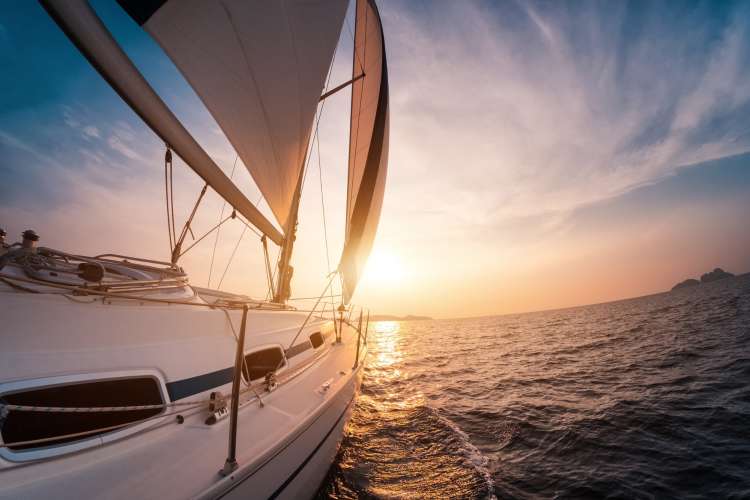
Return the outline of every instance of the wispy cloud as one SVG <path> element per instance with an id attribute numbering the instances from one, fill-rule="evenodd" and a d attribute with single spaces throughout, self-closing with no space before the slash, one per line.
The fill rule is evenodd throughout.
<path id="1" fill-rule="evenodd" d="M 750 150 L 750 7 L 747 3 L 506 2 L 474 1 L 425 3 L 408 0 L 383 0 L 378 2 L 384 22 L 390 74 L 391 129 L 388 189 L 376 249 L 400 255 L 410 275 L 394 289 L 363 284 L 357 299 L 383 312 L 463 315 L 556 306 L 655 291 L 667 285 L 656 278 L 644 286 L 643 276 L 657 269 L 683 273 L 690 267 L 747 261 L 738 244 L 684 250 L 697 240 L 725 241 L 744 230 L 737 213 L 747 214 L 745 190 L 728 200 L 683 200 L 683 192 L 661 201 L 659 189 L 685 176 L 682 166 Z M 15 59 L 13 82 L 3 82 L 9 104 L 0 111 L 0 221 L 13 235 L 32 224 L 51 246 L 92 254 L 111 250 L 165 258 L 163 143 L 112 93 L 72 47 L 59 48 L 60 35 L 39 8 L 17 14 L 17 24 L 6 23 L 9 43 L 30 48 L 35 56 Z M 197 97 L 143 31 L 131 25 L 129 50 L 169 105 L 228 175 L 234 163 L 235 154 Z M 342 246 L 349 97 L 345 91 L 327 100 L 320 135 L 330 255 L 334 263 Z M 300 227 L 295 252 L 295 291 L 303 295 L 317 293 L 326 265 L 318 187 L 317 146 L 302 202 Z M 266 284 L 258 239 L 246 236 L 224 286 L 262 295 Z M 176 212 L 188 214 L 203 183 L 190 170 L 175 168 Z M 206 283 L 211 246 L 203 243 L 184 259 L 194 283 Z M 197 215 L 194 228 L 196 235 L 216 224 L 222 201 L 209 193 Z M 351 74 L 351 43 L 346 26 L 332 82 L 344 82 Z M 222 272 L 242 228 L 225 228 L 216 253 Z M 233 178 L 253 201 L 259 194 L 240 161 Z M 639 210 L 643 188 L 662 202 Z M 628 287 L 612 287 L 612 261 L 617 260 L 619 277 Z M 66 53 L 65 65 L 46 64 L 55 50 Z M 25 23 L 39 27 L 32 35 L 13 28 Z M 687 209 L 701 213 L 685 219 Z"/>
<path id="2" fill-rule="evenodd" d="M 135 160 L 144 160 L 132 147 L 131 148 L 126 138 L 125 140 L 119 135 L 115 133 L 109 136 L 107 142 L 110 148 L 115 151 L 130 159 Z"/>
<path id="3" fill-rule="evenodd" d="M 84 137 L 93 138 L 100 138 L 101 136 L 99 129 L 97 127 L 89 125 L 90 126 L 87 126 L 83 127 L 82 131 L 84 135 Z"/>
<path id="4" fill-rule="evenodd" d="M 724 19 L 709 22 L 707 10 L 672 12 L 680 6 L 657 3 L 638 6 L 639 12 L 628 11 L 628 4 L 560 3 L 547 4 L 521 3 L 500 6 L 464 2 L 441 4 L 441 14 L 420 12 L 403 3 L 386 17 L 392 56 L 392 96 L 394 103 L 392 163 L 422 167 L 412 180 L 423 185 L 424 205 L 445 206 L 446 210 L 476 222 L 491 224 L 510 218 L 568 213 L 582 206 L 614 197 L 666 177 L 682 166 L 750 150 L 750 120 L 743 110 L 750 102 L 750 83 L 747 8 L 741 5 Z M 717 120 L 732 118 L 734 127 L 721 127 Z M 448 203 L 434 201 L 446 192 L 452 193 Z"/>

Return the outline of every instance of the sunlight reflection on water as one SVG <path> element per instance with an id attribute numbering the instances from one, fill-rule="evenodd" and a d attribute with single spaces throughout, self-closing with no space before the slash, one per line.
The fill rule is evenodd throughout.
<path id="1" fill-rule="evenodd" d="M 461 497 L 469 495 L 491 496 L 491 487 L 488 479 L 476 466 L 482 467 L 483 463 L 475 448 L 466 445 L 468 438 L 435 408 L 431 407 L 422 390 L 412 382 L 423 376 L 423 370 L 409 362 L 412 325 L 394 321 L 380 321 L 371 325 L 363 386 L 345 437 L 345 443 L 336 468 L 357 483 L 353 485 L 334 477 L 329 490 L 321 492 L 321 497 L 344 498 L 376 497 L 381 498 L 433 498 L 436 493 L 441 497 Z"/>
<path id="2" fill-rule="evenodd" d="M 750 488 L 746 471 L 750 449 L 747 429 L 750 367 L 746 346 L 750 343 L 750 275 L 665 294 L 565 310 L 473 319 L 371 323 L 362 386 L 336 462 L 318 498 L 486 498 L 671 497 L 739 497 Z"/>

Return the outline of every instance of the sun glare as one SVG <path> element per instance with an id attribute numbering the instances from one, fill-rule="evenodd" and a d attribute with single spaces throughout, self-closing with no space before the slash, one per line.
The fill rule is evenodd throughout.
<path id="1" fill-rule="evenodd" d="M 401 282 L 404 277 L 404 267 L 400 258 L 395 254 L 386 250 L 376 249 L 370 256 L 367 263 L 365 271 L 365 279 L 372 283 L 383 285 L 395 285 Z"/>

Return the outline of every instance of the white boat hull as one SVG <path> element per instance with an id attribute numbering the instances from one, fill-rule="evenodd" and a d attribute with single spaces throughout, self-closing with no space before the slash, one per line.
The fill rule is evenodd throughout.
<path id="1" fill-rule="evenodd" d="M 241 477 L 241 469 L 236 472 L 233 479 L 234 484 L 224 492 L 209 491 L 204 498 L 222 498 L 242 500 L 254 498 L 269 498 L 290 499 L 309 498 L 317 491 L 334 460 L 354 403 L 354 384 L 350 390 L 345 390 L 306 427 L 301 434 L 269 461 L 256 470 L 248 473 L 245 477 Z"/>
<path id="2" fill-rule="evenodd" d="M 322 331 L 326 341 L 321 347 L 308 347 L 291 356 L 285 368 L 278 371 L 279 386 L 271 392 L 256 383 L 263 404 L 249 391 L 242 398 L 237 420 L 237 469 L 227 476 L 219 474 L 227 457 L 230 418 L 207 424 L 208 408 L 173 410 L 183 419 L 180 424 L 173 416 L 140 425 L 129 431 L 113 432 L 64 446 L 64 453 L 55 446 L 29 450 L 0 449 L 0 498 L 296 498 L 310 498 L 316 493 L 335 456 L 361 381 L 364 345 L 355 367 L 358 329 L 344 323 L 341 343 L 335 342 L 332 321 L 311 320 L 298 337 L 304 339 L 314 331 Z M 233 329 L 238 329 L 241 313 L 179 305 L 154 305 L 119 302 L 78 303 L 59 296 L 0 292 L 6 312 L 0 344 L 0 396 L 32 387 L 132 374 L 147 374 L 158 379 L 167 402 L 205 402 L 211 392 L 231 393 L 231 379 L 221 379 L 232 367 L 236 345 Z M 306 313 L 249 311 L 245 351 L 268 344 L 288 345 L 298 332 Z"/>

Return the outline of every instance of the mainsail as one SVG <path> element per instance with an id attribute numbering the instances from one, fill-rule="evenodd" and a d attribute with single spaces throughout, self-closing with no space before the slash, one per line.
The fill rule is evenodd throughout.
<path id="1" fill-rule="evenodd" d="M 373 244 L 380 216 L 384 194 L 388 155 L 389 113 L 388 78 L 384 39 L 379 12 L 373 0 L 357 0 L 356 22 L 354 46 L 353 78 L 365 75 L 352 83 L 352 111 L 351 115 L 347 199 L 347 211 L 345 244 L 339 269 L 342 275 L 344 302 L 348 303 L 356 287 Z"/>
<path id="2" fill-rule="evenodd" d="M 292 246 L 303 170 L 316 111 L 321 95 L 347 10 L 347 0 L 118 0 L 127 13 L 154 37 L 197 92 L 249 170 L 283 230 L 283 236 L 227 178 L 160 99 L 111 36 L 85 0 L 40 0 L 52 17 L 117 92 L 210 186 L 282 248 L 280 282 L 291 277 L 287 269 Z M 344 302 L 350 302 L 373 244 L 383 202 L 388 156 L 389 112 L 387 63 L 381 20 L 374 0 L 357 0 L 352 80 L 352 84 L 345 241 L 339 268 L 342 277 Z"/>
<path id="3" fill-rule="evenodd" d="M 315 114 L 346 14 L 348 0 L 226 0 L 216 1 L 194 0 L 117 0 L 130 16 L 153 36 L 177 66 L 205 104 L 245 164 L 285 233 L 294 222 L 290 218 L 296 189 L 304 163 Z"/>
<path id="4" fill-rule="evenodd" d="M 183 126 L 144 78 L 119 46 L 88 3 L 84 0 L 39 0 L 44 8 L 95 68 L 135 112 L 209 185 L 233 207 L 277 244 L 283 244 L 283 236 L 226 176 Z"/>

